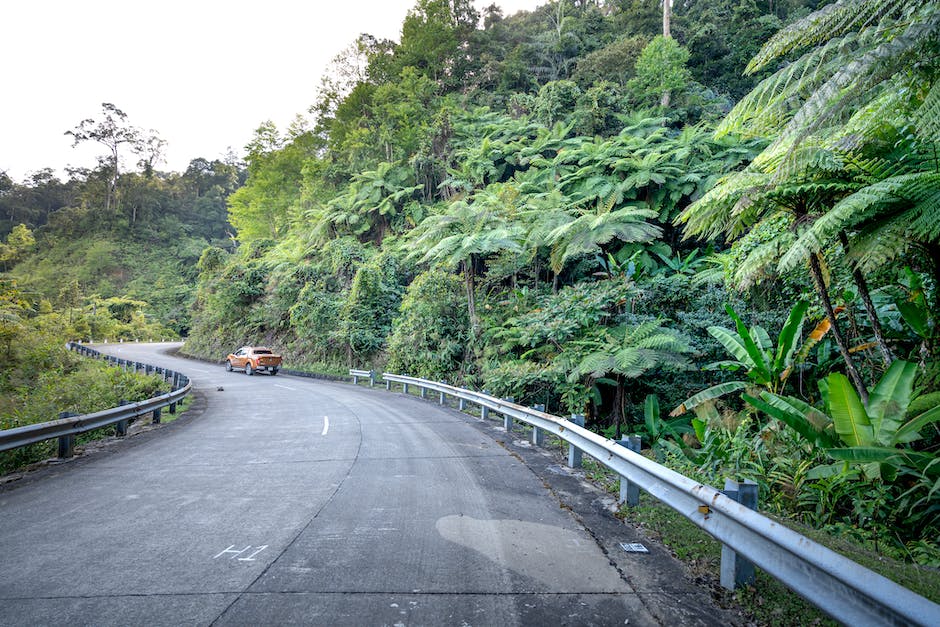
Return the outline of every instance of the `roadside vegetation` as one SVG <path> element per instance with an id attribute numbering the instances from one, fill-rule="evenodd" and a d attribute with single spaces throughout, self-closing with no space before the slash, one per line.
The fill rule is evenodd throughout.
<path id="1" fill-rule="evenodd" d="M 448 381 L 561 414 L 585 414 L 588 426 L 611 437 L 638 432 L 655 459 L 714 486 L 727 477 L 756 480 L 766 512 L 894 560 L 940 569 L 940 208 L 939 2 L 906 0 L 721 0 L 685 3 L 666 16 L 657 0 L 551 1 L 534 11 L 505 17 L 495 6 L 479 12 L 466 0 L 417 0 L 395 43 L 364 35 L 338 54 L 309 113 L 286 129 L 260 124 L 242 163 L 199 161 L 182 175 L 122 170 L 107 161 L 64 184 L 47 177 L 2 188 L 0 207 L 37 190 L 69 190 L 43 215 L 9 210 L 2 261 L 26 305 L 4 305 L 5 325 L 40 324 L 45 306 L 61 318 L 80 311 L 67 333 L 97 334 L 92 321 L 106 309 L 123 324 L 158 324 L 187 337 L 186 352 L 214 360 L 246 342 L 277 346 L 289 367 L 334 372 L 363 367 Z M 11 352 L 34 331 L 4 335 Z"/>
<path id="2" fill-rule="evenodd" d="M 65 348 L 62 338 L 67 336 L 67 321 L 55 313 L 37 314 L 8 334 L 10 347 L 15 346 L 15 351 L 5 352 L 4 367 L 0 372 L 0 431 L 58 419 L 61 412 L 85 414 L 117 406 L 122 401 L 141 401 L 169 391 L 169 385 L 158 376 L 138 374 L 107 366 L 104 362 L 81 357 Z M 56 439 L 26 447 L 0 452 L 0 476 L 23 466 L 55 456 Z M 113 428 L 109 427 L 79 435 L 76 439 L 77 446 L 113 434 Z M 121 327 L 118 322 L 112 321 L 116 328 Z"/>

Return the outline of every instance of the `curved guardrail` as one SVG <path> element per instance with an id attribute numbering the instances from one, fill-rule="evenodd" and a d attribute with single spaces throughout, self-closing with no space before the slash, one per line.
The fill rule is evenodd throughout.
<path id="1" fill-rule="evenodd" d="M 152 414 L 154 424 L 161 421 L 161 409 L 168 406 L 170 413 L 175 413 L 176 406 L 193 388 L 188 377 L 175 371 L 113 357 L 81 344 L 70 342 L 66 347 L 88 357 L 103 358 L 112 364 L 148 374 L 161 374 L 165 381 L 172 381 L 173 390 L 168 393 L 139 402 L 130 403 L 113 408 L 89 414 L 64 417 L 56 420 L 0 431 L 0 452 L 42 442 L 50 439 L 59 438 L 59 458 L 72 457 L 75 435 L 114 424 L 118 435 L 126 435 L 127 425 L 133 419 Z"/>
<path id="2" fill-rule="evenodd" d="M 390 390 L 392 382 L 415 387 L 440 393 L 442 404 L 446 395 L 459 399 L 461 408 L 468 402 L 478 405 L 486 412 L 494 411 L 510 419 L 517 419 L 561 438 L 672 508 L 728 547 L 771 575 L 836 619 L 850 625 L 913 625 L 934 626 L 940 624 L 940 606 L 902 586 L 801 535 L 734 500 L 715 488 L 699 483 L 570 421 L 485 394 L 423 379 L 385 373 L 381 376 Z"/>

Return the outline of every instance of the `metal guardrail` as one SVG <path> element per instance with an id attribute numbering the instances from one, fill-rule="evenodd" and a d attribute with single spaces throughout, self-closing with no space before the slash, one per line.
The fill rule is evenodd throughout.
<path id="1" fill-rule="evenodd" d="M 349 374 L 353 379 L 353 384 L 358 384 L 358 378 L 368 378 L 370 382 L 370 386 L 375 386 L 375 372 L 372 370 L 358 370 L 350 369 Z"/>
<path id="2" fill-rule="evenodd" d="M 485 394 L 423 379 L 385 373 L 381 376 L 389 390 L 392 383 L 419 387 L 424 398 L 427 390 L 439 392 L 442 405 L 446 394 L 459 400 L 461 410 L 469 402 L 480 406 L 484 416 L 492 410 L 505 416 L 507 429 L 511 430 L 513 418 L 527 423 L 537 430 L 554 434 L 598 461 L 678 512 L 735 552 L 742 556 L 836 619 L 850 625 L 940 625 L 940 606 L 886 578 L 756 512 L 712 487 L 699 483 L 570 421 Z M 727 585 L 723 572 L 722 585 Z"/>
<path id="3" fill-rule="evenodd" d="M 63 417 L 57 420 L 0 431 L 0 451 L 10 450 L 59 437 L 59 458 L 67 458 L 73 455 L 75 435 L 114 424 L 118 435 L 126 435 L 128 422 L 151 413 L 154 424 L 160 422 L 162 408 L 168 407 L 171 414 L 175 413 L 176 405 L 191 391 L 192 385 L 188 377 L 175 371 L 121 359 L 105 354 L 78 343 L 70 342 L 66 347 L 89 357 L 102 358 L 114 365 L 148 374 L 159 374 L 167 381 L 172 381 L 173 388 L 171 392 L 139 402 L 131 403 L 89 414 Z"/>

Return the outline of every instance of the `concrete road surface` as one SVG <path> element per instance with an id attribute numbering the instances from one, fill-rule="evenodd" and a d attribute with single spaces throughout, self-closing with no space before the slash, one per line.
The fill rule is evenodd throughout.
<path id="1" fill-rule="evenodd" d="M 582 526 L 583 520 L 563 506 L 547 481 L 466 415 L 414 398 L 374 389 L 293 377 L 226 373 L 224 367 L 171 357 L 169 344 L 102 346 L 107 353 L 188 373 L 196 387 L 194 407 L 178 421 L 71 462 L 53 465 L 0 488 L 0 625 L 176 625 L 593 625 L 718 624 L 728 620 L 704 593 L 685 586 L 674 563 L 641 575 L 636 566 Z"/>

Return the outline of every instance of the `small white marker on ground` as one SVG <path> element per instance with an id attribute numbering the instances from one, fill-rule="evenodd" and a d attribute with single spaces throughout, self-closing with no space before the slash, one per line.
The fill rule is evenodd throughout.
<path id="1" fill-rule="evenodd" d="M 324 416 L 324 424 L 323 429 L 321 435 L 326 436 L 328 432 L 329 428 L 329 420 L 327 416 Z"/>

